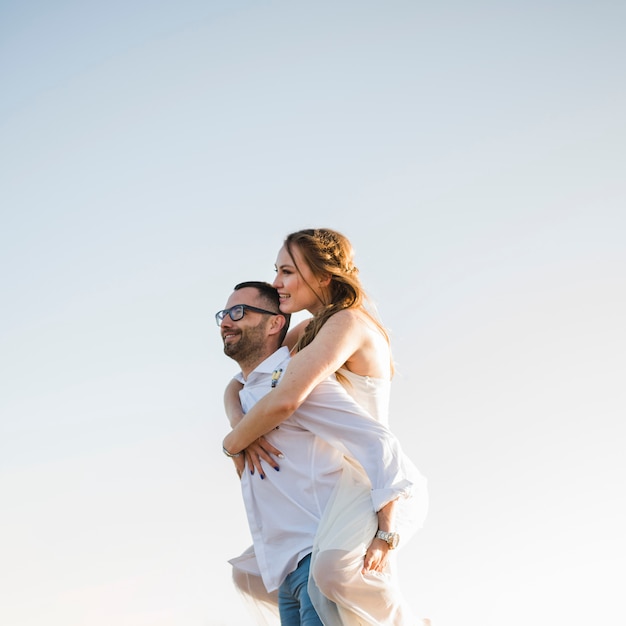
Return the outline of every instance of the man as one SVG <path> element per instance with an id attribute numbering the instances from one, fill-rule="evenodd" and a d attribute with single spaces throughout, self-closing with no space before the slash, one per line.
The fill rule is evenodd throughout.
<path id="1" fill-rule="evenodd" d="M 406 473 L 399 444 L 388 429 L 373 419 L 357 405 L 333 377 L 318 385 L 292 416 L 267 435 L 268 442 L 283 453 L 279 472 L 269 472 L 262 481 L 248 472 L 241 472 L 241 488 L 255 550 L 232 560 L 235 570 L 260 575 L 268 594 L 278 589 L 278 604 L 282 626 L 321 625 L 307 591 L 310 557 L 321 517 L 334 488 L 346 467 L 346 456 L 354 459 L 364 468 L 371 482 L 371 509 L 378 512 L 378 529 L 391 547 L 395 547 L 397 538 L 389 512 L 393 501 L 410 493 L 413 486 Z M 289 362 L 289 350 L 281 346 L 288 324 L 288 317 L 280 312 L 278 294 L 271 285 L 259 281 L 238 284 L 228 300 L 225 309 L 217 313 L 216 318 L 221 330 L 225 354 L 235 360 L 241 368 L 239 379 L 244 385 L 241 395 L 243 410 L 247 410 L 278 383 Z M 241 470 L 242 455 L 232 455 L 224 448 L 225 455 L 234 456 Z"/>

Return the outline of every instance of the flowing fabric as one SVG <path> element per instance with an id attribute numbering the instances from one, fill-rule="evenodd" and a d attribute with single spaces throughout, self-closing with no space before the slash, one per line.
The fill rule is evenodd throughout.
<path id="1" fill-rule="evenodd" d="M 268 592 L 264 584 L 259 571 L 253 546 L 250 546 L 238 557 L 229 560 L 232 566 L 232 576 L 234 585 L 241 595 L 248 610 L 254 618 L 257 626 L 276 626 L 280 624 L 280 620 L 278 608 L 278 591 Z"/>
<path id="2" fill-rule="evenodd" d="M 400 592 L 397 582 L 396 563 L 396 551 L 390 552 L 386 570 L 382 573 L 372 572 L 362 573 L 364 556 L 378 527 L 377 515 L 373 509 L 370 494 L 371 486 L 367 476 L 359 465 L 349 461 L 321 519 L 312 554 L 309 593 L 319 615 L 326 626 L 414 626 L 419 620 Z M 396 506 L 394 527 L 401 536 L 401 548 L 423 524 L 428 505 L 426 481 L 406 455 L 403 460 L 406 474 L 414 485 L 412 496 L 399 500 Z M 342 368 L 340 379 L 349 394 L 378 421 L 388 426 L 389 381 L 356 375 Z"/>
<path id="3" fill-rule="evenodd" d="M 359 464 L 346 458 L 346 467 L 322 516 L 312 552 L 309 593 L 316 609 L 325 626 L 412 626 L 421 623 L 400 593 L 397 582 L 395 560 L 397 551 L 390 552 L 386 572 L 362 574 L 363 559 L 378 526 L 377 515 L 372 506 L 370 481 Z M 233 580 L 260 626 L 275 626 L 280 624 L 275 594 L 268 594 L 261 580 L 252 546 L 239 557 L 229 560 L 233 567 Z M 426 481 L 407 456 L 402 459 L 406 474 L 414 486 L 412 495 L 397 502 L 395 514 L 395 527 L 401 538 L 400 550 L 422 525 L 428 506 Z M 387 426 L 390 385 L 390 381 L 360 376 L 342 368 L 338 379 L 353 399 L 375 419 Z"/>

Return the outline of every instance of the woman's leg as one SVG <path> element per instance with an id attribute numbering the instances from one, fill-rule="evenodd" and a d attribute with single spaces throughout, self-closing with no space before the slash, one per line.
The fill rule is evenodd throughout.
<path id="1" fill-rule="evenodd" d="M 311 571 L 311 577 L 319 590 L 335 609 L 330 615 L 334 621 L 327 621 L 330 626 L 366 625 L 371 626 L 413 626 L 419 621 L 401 594 L 391 564 L 385 573 L 362 573 L 363 557 L 360 553 L 353 553 L 334 549 L 316 552 Z M 323 603 L 322 608 L 318 610 L 322 618 L 326 620 Z"/>

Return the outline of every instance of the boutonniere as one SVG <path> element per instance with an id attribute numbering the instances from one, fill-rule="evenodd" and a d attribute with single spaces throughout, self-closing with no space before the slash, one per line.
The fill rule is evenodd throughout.
<path id="1" fill-rule="evenodd" d="M 275 369 L 273 373 L 271 379 L 271 388 L 275 388 L 282 374 L 283 369 Z"/>

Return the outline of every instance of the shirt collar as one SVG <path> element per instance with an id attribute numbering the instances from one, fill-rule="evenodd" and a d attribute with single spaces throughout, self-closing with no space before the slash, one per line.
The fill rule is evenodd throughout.
<path id="1" fill-rule="evenodd" d="M 284 345 L 258 365 L 250 374 L 247 380 L 249 381 L 258 375 L 269 374 L 271 375 L 274 371 L 278 369 L 281 364 L 288 360 L 290 356 L 289 349 Z M 243 374 L 240 372 L 235 375 L 235 379 L 245 385 L 246 381 L 243 377 Z"/>

